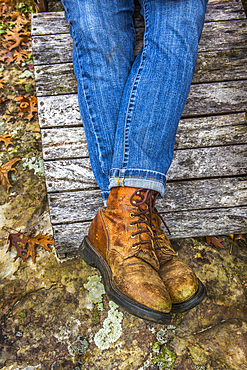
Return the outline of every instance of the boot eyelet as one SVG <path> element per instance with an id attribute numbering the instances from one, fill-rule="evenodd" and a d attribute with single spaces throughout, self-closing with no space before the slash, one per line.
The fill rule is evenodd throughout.
<path id="1" fill-rule="evenodd" d="M 138 248 L 138 246 L 132 245 L 131 248 L 134 249 Z"/>
<path id="2" fill-rule="evenodd" d="M 132 211 L 129 215 L 130 218 L 134 218 L 135 216 L 135 215 Z"/>
<path id="3" fill-rule="evenodd" d="M 135 234 L 131 234 L 130 237 L 131 238 L 135 238 L 137 236 Z"/>
<path id="4" fill-rule="evenodd" d="M 134 200 L 131 202 L 134 204 L 136 204 L 136 201 Z"/>
<path id="5" fill-rule="evenodd" d="M 136 225 L 132 223 L 129 224 L 130 227 L 134 227 Z"/>
<path id="6" fill-rule="evenodd" d="M 135 194 L 140 195 L 140 192 L 139 191 Z"/>

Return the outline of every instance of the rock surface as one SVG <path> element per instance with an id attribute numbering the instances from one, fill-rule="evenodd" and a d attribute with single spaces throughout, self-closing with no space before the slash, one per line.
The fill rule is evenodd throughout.
<path id="1" fill-rule="evenodd" d="M 174 315 L 170 326 L 159 325 L 134 317 L 115 305 L 104 293 L 97 270 L 87 265 L 80 259 L 76 257 L 59 261 L 54 252 L 50 253 L 40 250 L 36 265 L 30 261 L 12 263 L 13 254 L 7 254 L 9 270 L 7 275 L 5 270 L 1 269 L 0 292 L 1 302 L 0 369 L 100 369 L 138 370 L 145 369 L 204 370 L 232 370 L 247 369 L 247 309 L 246 298 L 247 276 L 246 262 L 247 256 L 246 249 L 236 247 L 230 256 L 228 249 L 218 251 L 209 246 L 201 239 L 184 239 L 176 242 L 174 246 L 179 251 L 179 255 L 190 264 L 207 287 L 208 296 L 200 305 L 185 314 Z M 230 243 L 230 238 L 223 237 L 225 247 Z"/>

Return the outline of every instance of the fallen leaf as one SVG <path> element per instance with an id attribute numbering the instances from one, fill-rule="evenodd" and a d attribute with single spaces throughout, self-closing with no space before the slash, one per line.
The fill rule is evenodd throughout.
<path id="1" fill-rule="evenodd" d="M 11 248 L 15 246 L 17 253 L 14 259 L 14 263 L 18 257 L 22 258 L 23 262 L 27 260 L 30 255 L 34 264 L 36 259 L 38 255 L 36 249 L 37 246 L 41 246 L 43 248 L 47 251 L 51 252 L 49 245 L 54 245 L 54 241 L 51 236 L 47 235 L 48 234 L 43 235 L 40 233 L 36 236 L 33 237 L 24 232 L 19 232 L 15 233 L 10 233 L 8 239 L 10 243 L 7 252 L 11 251 Z M 29 234 L 33 234 L 33 230 L 32 232 Z"/>
<path id="2" fill-rule="evenodd" d="M 11 30 L 7 30 L 5 36 L 4 34 L 4 39 L 6 43 L 7 48 L 11 51 L 15 48 L 20 46 L 28 40 L 30 36 L 30 32 L 26 30 L 23 26 L 27 24 L 29 20 L 24 19 L 20 16 L 18 16 L 16 22 L 15 26 Z"/>
<path id="3" fill-rule="evenodd" d="M 246 241 L 245 237 L 241 234 L 235 234 L 235 238 L 233 239 L 238 240 L 242 240 L 246 242 Z"/>
<path id="4" fill-rule="evenodd" d="M 11 137 L 8 135 L 0 135 L 0 142 L 1 142 L 3 141 L 6 148 L 6 150 L 8 146 L 12 144 L 13 146 L 13 142 L 11 141 Z"/>
<path id="5" fill-rule="evenodd" d="M 207 236 L 206 239 L 207 244 L 210 245 L 212 243 L 216 248 L 216 249 L 220 248 L 225 249 L 225 247 L 220 243 L 224 240 L 220 239 L 219 239 L 214 236 Z"/>
<path id="6" fill-rule="evenodd" d="M 5 86 L 2 84 L 6 84 L 6 81 L 2 80 L 0 80 L 0 88 L 3 88 Z M 1 71 L 0 73 L 0 78 L 4 77 L 3 76 L 3 74 Z"/>
<path id="7" fill-rule="evenodd" d="M 11 159 L 5 164 L 0 167 L 0 184 L 5 187 L 6 190 L 8 194 L 9 192 L 9 190 L 12 186 L 9 181 L 8 177 L 8 173 L 13 170 L 16 175 L 17 171 L 14 167 L 13 169 L 12 166 L 17 162 L 21 160 L 21 158 L 14 158 L 12 159 Z"/>
<path id="8" fill-rule="evenodd" d="M 30 98 L 26 97 L 28 96 L 27 95 L 23 96 L 15 97 L 14 100 L 20 102 L 19 110 L 20 108 L 21 112 L 18 114 L 21 116 L 28 112 L 29 113 L 26 118 L 30 121 L 33 118 L 34 114 L 38 112 L 37 102 L 37 98 L 34 96 L 33 96 Z"/>
<path id="9" fill-rule="evenodd" d="M 23 49 L 19 47 L 17 52 L 17 50 L 16 49 L 13 55 L 13 61 L 17 62 L 15 63 L 20 63 L 25 61 L 28 57 L 29 56 L 32 54 L 32 51 L 24 50 Z"/>

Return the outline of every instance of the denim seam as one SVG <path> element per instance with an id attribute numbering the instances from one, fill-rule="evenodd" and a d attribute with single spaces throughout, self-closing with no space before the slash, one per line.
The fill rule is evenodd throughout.
<path id="1" fill-rule="evenodd" d="M 146 177 L 134 175 L 131 176 L 125 176 L 125 179 L 134 178 L 132 179 L 136 178 L 146 180 L 154 180 L 163 184 L 165 183 L 163 181 L 153 177 Z M 118 176 L 110 176 L 110 178 L 118 178 Z M 164 175 L 163 175 L 164 177 L 166 176 Z"/>
<path id="2" fill-rule="evenodd" d="M 159 174 L 163 176 L 165 176 L 165 174 L 160 172 L 146 169 L 129 168 L 128 168 L 128 171 L 140 171 L 147 172 L 151 172 L 155 174 Z M 111 171 L 116 170 L 122 171 L 117 168 L 111 168 Z"/>
<path id="3" fill-rule="evenodd" d="M 129 150 L 127 150 L 129 147 L 129 130 L 131 119 L 131 115 L 133 114 L 133 110 L 135 98 L 136 95 L 135 92 L 137 90 L 139 82 L 141 78 L 141 73 L 143 69 L 143 66 L 145 58 L 145 53 L 147 45 L 147 40 L 146 35 L 148 28 L 148 24 L 147 5 L 145 0 L 143 1 L 144 7 L 145 29 L 143 41 L 143 48 L 141 62 L 137 72 L 133 83 L 131 92 L 126 113 L 125 123 L 124 134 L 124 147 L 123 156 L 122 169 L 126 166 L 129 158 Z M 119 175 L 119 181 L 122 176 L 121 175 L 121 169 Z"/>
<path id="4" fill-rule="evenodd" d="M 88 96 L 86 93 L 85 82 L 85 80 L 83 76 L 81 72 L 81 77 L 82 88 L 86 104 L 88 110 L 88 114 L 92 123 L 92 127 L 94 128 L 94 132 L 97 146 L 98 150 L 99 162 L 101 167 L 102 173 L 106 174 L 103 167 L 101 149 L 100 151 L 100 146 L 97 134 L 98 131 L 96 126 L 95 124 L 95 120 L 92 114 L 91 115 L 92 108 L 91 110 L 90 103 L 88 97 Z M 82 71 L 81 65 L 80 62 L 80 58 L 78 52 L 78 44 L 76 36 L 73 27 L 71 27 L 71 29 L 73 33 L 73 39 L 76 40 L 74 44 L 78 60 L 78 63 L 81 71 Z M 80 8 L 78 4 L 78 9 Z"/>

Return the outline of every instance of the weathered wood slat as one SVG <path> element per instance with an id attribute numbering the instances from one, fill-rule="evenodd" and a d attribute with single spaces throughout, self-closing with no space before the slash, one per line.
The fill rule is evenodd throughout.
<path id="1" fill-rule="evenodd" d="M 189 95 L 187 99 L 185 107 L 183 112 L 183 116 L 205 115 L 229 113 L 234 112 L 243 111 L 246 109 L 247 99 L 247 85 L 246 81 L 231 81 L 227 82 L 206 84 L 195 84 L 191 86 Z"/>
<path id="2" fill-rule="evenodd" d="M 247 19 L 242 20 L 226 21 L 205 23 L 199 45 L 199 52 L 212 51 L 227 50 L 233 48 L 235 49 L 244 47 L 247 36 Z M 39 61 L 38 57 L 40 58 L 41 52 L 35 50 L 39 48 L 42 49 L 46 48 L 48 52 L 52 49 L 52 44 L 55 44 L 58 48 L 57 54 L 61 49 L 62 51 L 61 38 L 63 33 L 68 33 L 68 25 L 65 32 L 58 32 L 57 36 L 53 36 L 49 37 L 49 33 L 44 36 L 38 35 L 33 34 L 32 38 L 34 55 L 35 61 Z M 141 46 L 141 42 L 143 33 L 143 28 L 136 28 L 136 40 L 138 52 Z M 71 56 L 71 48 L 72 44 L 68 34 L 66 37 L 69 41 L 68 42 L 69 49 L 68 50 Z M 47 42 L 47 46 L 43 44 Z"/>
<path id="3" fill-rule="evenodd" d="M 247 79 L 247 47 L 244 49 L 230 49 L 221 51 L 213 52 L 206 52 L 198 53 L 197 61 L 192 83 L 212 82 L 216 81 L 239 80 L 243 79 Z"/>
<path id="4" fill-rule="evenodd" d="M 228 176 L 245 175 L 247 171 L 247 145 L 237 145 L 235 146 L 217 147 L 179 150 L 175 151 L 172 164 L 167 174 L 167 180 L 194 179 L 198 179 L 208 177 Z M 74 190 L 92 189 L 97 187 L 90 164 L 89 159 L 85 158 L 75 159 L 53 161 L 44 162 L 46 175 L 47 189 L 48 192 L 52 192 Z"/>
<path id="5" fill-rule="evenodd" d="M 77 94 L 71 94 L 67 95 L 63 95 L 42 97 L 37 99 L 38 103 L 39 120 L 39 124 L 41 128 L 47 127 L 66 126 L 77 126 L 82 125 L 81 117 L 79 112 L 78 99 Z"/>
<path id="6" fill-rule="evenodd" d="M 81 126 L 82 124 L 79 111 L 77 96 L 75 93 L 70 95 L 52 96 L 42 97 L 38 97 L 39 124 L 41 128 L 56 127 Z M 227 122 L 238 124 L 245 120 L 245 115 L 240 115 L 238 119 L 236 115 L 230 115 L 229 118 L 214 117 L 198 118 L 194 123 L 198 122 L 198 128 L 207 123 L 205 122 L 210 122 L 211 127 L 215 125 L 218 127 L 218 119 L 219 121 L 219 126 L 222 125 L 228 124 Z M 207 105 L 202 102 L 200 102 L 200 109 L 193 105 L 193 100 L 189 96 L 184 113 L 187 115 L 203 114 L 207 114 L 212 104 L 215 105 L 214 98 L 211 102 L 210 97 L 207 97 Z M 216 84 L 217 90 L 217 95 L 222 98 L 218 102 L 219 109 L 217 109 L 215 113 L 219 113 L 223 110 L 224 111 L 229 107 L 234 111 L 234 101 L 229 101 L 225 93 L 225 87 L 220 84 Z M 244 110 L 246 106 L 245 100 L 242 104 Z M 202 103 L 206 106 L 202 110 Z M 237 87 L 233 87 L 234 91 L 238 88 Z M 227 123 L 221 123 L 221 120 L 225 122 Z M 231 93 L 231 90 L 227 91 Z M 244 89 L 244 84 L 242 90 Z M 205 95 L 208 91 L 207 89 Z"/>
<path id="7" fill-rule="evenodd" d="M 246 20 L 229 21 L 231 22 L 226 21 L 205 23 L 199 45 L 199 50 L 201 51 L 228 50 L 230 45 L 235 49 L 244 47 L 247 36 L 247 20 Z"/>
<path id="8" fill-rule="evenodd" d="M 171 239 L 200 236 L 205 236 L 205 229 L 208 235 L 225 235 L 241 233 L 247 229 L 247 221 L 246 217 L 247 211 L 247 207 L 237 207 L 235 208 L 216 209 L 208 210 L 202 210 L 166 213 L 165 218 L 166 221 L 172 234 L 169 238 Z M 90 222 L 81 223 L 79 222 L 70 224 L 58 225 L 53 226 L 55 242 L 58 253 L 65 253 L 75 251 L 78 249 L 81 242 L 87 233 L 90 223 Z"/>
<path id="9" fill-rule="evenodd" d="M 247 63 L 247 45 L 246 48 L 233 50 L 232 48 L 223 51 L 209 52 L 203 52 L 198 54 L 197 63 L 193 79 L 193 83 L 199 82 L 218 81 L 230 80 L 247 79 L 247 71 L 246 67 Z M 36 66 L 65 63 L 71 63 L 72 59 L 71 52 L 72 54 L 72 38 L 68 35 L 55 35 L 51 36 L 41 36 L 35 38 L 36 44 L 33 49 L 36 68 L 36 73 L 41 69 Z M 66 79 L 68 68 L 71 68 L 71 74 L 73 74 L 73 69 L 72 64 L 66 65 L 64 66 L 65 70 L 65 75 L 63 72 L 63 64 L 56 70 L 59 75 L 58 78 L 62 77 Z M 76 81 L 73 82 L 76 86 Z"/>
<path id="10" fill-rule="evenodd" d="M 247 100 L 247 85 L 246 81 L 231 81 L 229 82 L 222 82 L 218 83 L 193 85 L 191 86 L 189 95 L 184 109 L 183 116 L 195 116 L 200 115 L 221 114 L 235 112 L 240 112 L 246 110 Z M 45 106 L 45 102 L 50 105 L 41 112 L 40 121 L 44 120 L 42 127 L 49 125 L 48 113 L 53 103 L 53 99 L 50 95 L 49 98 L 45 98 L 46 92 L 44 88 L 42 98 L 37 99 L 39 106 L 43 103 Z M 62 109 L 67 110 L 68 105 L 66 101 L 69 96 L 73 100 L 75 105 L 69 109 L 79 111 L 76 94 L 73 98 L 68 94 L 64 96 L 54 98 L 54 103 L 58 106 L 59 101 L 62 105 L 58 108 L 60 112 Z M 80 125 L 78 119 L 71 116 L 71 120 Z M 41 97 L 41 91 L 37 92 L 37 96 Z M 49 87 L 52 91 L 52 82 Z M 60 123 L 63 117 L 58 119 Z M 53 79 L 54 84 L 57 79 Z M 57 116 L 60 114 L 57 111 Z"/>
<path id="11" fill-rule="evenodd" d="M 168 183 L 166 188 L 165 199 L 157 201 L 157 209 L 164 214 L 173 211 L 185 211 L 203 209 L 224 208 L 242 206 L 247 206 L 247 177 L 243 178 L 234 178 L 198 180 L 193 181 L 173 182 Z M 48 196 L 50 208 L 50 214 L 53 225 L 70 222 L 78 222 L 87 221 L 93 218 L 99 209 L 103 204 L 99 190 L 89 191 L 82 191 L 66 193 L 50 194 Z M 83 208 L 79 206 L 83 204 Z M 78 206 L 80 210 L 78 213 Z"/>
<path id="12" fill-rule="evenodd" d="M 247 123 L 244 113 L 229 115 L 217 117 L 208 117 L 188 119 L 181 120 L 179 126 L 176 138 L 175 148 L 179 149 L 205 147 L 242 144 L 247 144 Z M 88 156 L 87 146 L 85 134 L 83 127 L 41 129 L 42 138 L 43 156 L 44 160 L 58 159 L 62 159 L 86 157 Z"/>
<path id="13" fill-rule="evenodd" d="M 32 35 L 52 34 L 59 33 L 64 33 L 68 32 L 68 25 L 64 21 L 64 13 L 62 10 L 62 6 L 60 7 L 56 4 L 49 4 L 49 11 L 53 13 L 35 14 L 32 15 Z M 207 9 L 206 17 L 205 22 L 228 20 L 245 19 L 245 15 L 241 1 L 223 0 L 210 0 Z M 136 25 L 139 26 L 142 22 L 141 17 L 137 14 L 136 21 Z"/>

